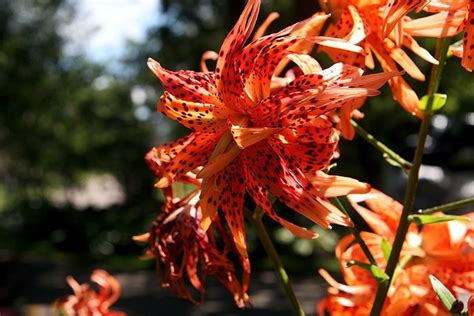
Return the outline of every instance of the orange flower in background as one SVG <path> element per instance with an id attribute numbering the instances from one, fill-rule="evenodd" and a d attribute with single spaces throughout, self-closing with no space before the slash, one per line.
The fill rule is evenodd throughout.
<path id="1" fill-rule="evenodd" d="M 122 312 L 109 310 L 110 306 L 116 302 L 120 296 L 121 292 L 120 285 L 116 279 L 105 271 L 99 269 L 94 271 L 91 276 L 91 280 L 98 285 L 99 289 L 97 292 L 88 284 L 79 284 L 73 277 L 69 276 L 67 277 L 67 281 L 74 293 L 74 294 L 58 300 L 54 304 L 54 309 L 60 313 L 67 315 L 76 316 L 125 316 L 126 314 Z"/>
<path id="2" fill-rule="evenodd" d="M 243 307 L 250 302 L 247 292 L 250 274 L 250 264 L 247 258 L 242 258 L 237 251 L 233 239 L 219 219 L 215 220 L 207 232 L 199 228 L 202 217 L 199 200 L 200 188 L 200 181 L 195 179 L 195 175 L 190 172 L 180 179 L 185 183 L 192 183 L 195 188 L 192 192 L 182 198 L 175 197 L 171 187 L 164 191 L 166 203 L 163 208 L 163 213 L 157 217 L 149 234 L 135 237 L 134 240 L 148 241 L 147 255 L 156 258 L 158 272 L 162 286 L 170 288 L 177 296 L 188 299 L 195 303 L 202 302 L 204 298 L 206 278 L 210 275 L 214 276 L 232 293 L 237 306 Z M 147 164 L 154 173 L 158 173 L 163 169 L 162 162 L 158 160 L 153 148 L 146 157 Z M 237 279 L 235 265 L 229 258 L 231 254 L 240 259 L 243 272 L 243 279 L 242 283 Z M 195 299 L 191 289 L 196 290 L 201 295 L 200 299 Z"/>
<path id="3" fill-rule="evenodd" d="M 404 29 L 413 36 L 440 37 L 447 37 L 454 36 L 464 31 L 463 39 L 461 45 L 454 45 L 450 48 L 455 56 L 462 58 L 462 66 L 467 70 L 472 72 L 474 68 L 474 0 L 436 0 L 428 1 L 424 0 L 402 1 L 390 0 L 385 13 L 386 29 L 392 29 L 396 23 L 403 23 Z M 428 12 L 437 13 L 429 16 L 413 20 L 404 16 L 414 8 L 418 9 L 423 8 Z"/>
<path id="4" fill-rule="evenodd" d="M 383 31 L 384 13 L 386 0 L 351 0 L 343 1 L 325 0 L 321 4 L 330 10 L 337 19 L 336 24 L 331 24 L 326 31 L 325 35 L 344 39 L 353 44 L 359 45 L 364 48 L 364 53 L 347 52 L 337 49 L 322 47 L 318 49 L 327 53 L 332 60 L 353 65 L 357 67 L 374 69 L 375 65 L 373 54 L 385 71 L 398 71 L 399 67 L 413 78 L 421 81 L 425 81 L 425 76 L 402 48 L 405 47 L 423 59 L 437 65 L 436 59 L 426 50 L 417 44 L 413 37 L 405 31 L 405 27 L 400 25 L 385 36 Z M 408 112 L 421 118 L 423 114 L 418 106 L 419 100 L 417 95 L 404 79 L 400 76 L 389 79 L 389 83 L 392 90 L 394 99 L 402 105 Z M 359 108 L 362 104 L 353 104 L 352 110 Z M 350 116 L 350 108 L 343 115 Z M 349 136 L 353 136 L 353 131 L 350 132 Z"/>
<path id="5" fill-rule="evenodd" d="M 352 206 L 361 216 L 367 223 L 374 233 L 379 236 L 383 236 L 387 241 L 392 242 L 395 238 L 396 232 L 403 207 L 399 202 L 379 191 L 373 188 L 368 194 L 354 194 L 347 196 Z M 409 239 L 411 234 L 418 234 L 415 225 L 410 226 L 407 235 Z M 361 204 L 365 202 L 366 207 Z"/>
<path id="6" fill-rule="evenodd" d="M 179 140 L 155 148 L 157 158 L 162 162 L 164 169 L 156 184 L 157 188 L 166 188 L 190 171 L 203 166 L 196 176 L 203 179 L 200 197 L 201 219 L 200 228 L 207 231 L 220 209 L 230 229 L 239 253 L 244 260 L 248 260 L 244 227 L 244 198 L 246 193 L 270 216 L 298 236 L 306 238 L 315 238 L 315 233 L 284 220 L 273 209 L 267 196 L 268 192 L 291 208 L 318 224 L 327 228 L 332 223 L 347 225 L 349 219 L 327 200 L 323 190 L 314 185 L 308 176 L 326 168 L 333 157 L 338 141 L 338 134 L 325 114 L 338 108 L 348 101 L 378 94 L 378 88 L 396 74 L 388 73 L 362 76 L 359 68 L 338 64 L 321 72 L 317 62 L 308 55 L 293 53 L 289 48 L 303 41 L 360 52 L 360 48 L 342 40 L 311 36 L 291 36 L 290 33 L 308 23 L 314 22 L 315 17 L 289 27 L 277 33 L 263 36 L 245 45 L 255 25 L 261 1 L 250 0 L 236 25 L 224 41 L 218 55 L 215 72 L 197 72 L 186 70 L 175 72 L 165 69 L 151 58 L 147 64 L 160 80 L 165 89 L 157 109 L 192 130 L 191 134 Z M 287 57 L 300 67 L 303 73 L 288 84 L 272 89 L 273 75 L 280 62 Z M 340 192 L 366 192 L 368 187 L 364 184 L 351 182 L 352 190 L 345 188 Z M 330 194 L 339 194 L 333 190 Z"/>
<path id="7" fill-rule="evenodd" d="M 409 259 L 403 268 L 399 269 L 389 292 L 381 315 L 412 315 L 416 313 L 423 315 L 449 315 L 440 302 L 432 289 L 429 279 L 430 274 L 434 275 L 454 293 L 460 297 L 465 293 L 474 293 L 474 222 L 453 221 L 438 224 L 424 225 L 419 232 L 415 225 L 411 226 L 400 257 Z M 352 236 L 345 236 L 338 244 L 335 255 L 339 260 L 344 279 L 347 285 L 338 283 L 325 270 L 320 273 L 331 286 L 328 290 L 328 297 L 322 301 L 318 307 L 320 313 L 327 311 L 332 315 L 343 315 L 343 312 L 358 315 L 368 315 L 370 311 L 377 287 L 375 280 L 367 271 L 357 266 L 347 268 L 346 264 L 352 260 L 368 262 L 359 245 L 355 244 Z M 402 205 L 375 189 L 366 194 L 349 196 L 352 205 L 367 222 L 375 233 L 363 232 L 362 236 L 380 267 L 384 270 L 386 263 L 381 246 L 383 237 L 391 244 L 395 235 Z M 470 213 L 468 217 L 474 220 L 474 213 Z"/>

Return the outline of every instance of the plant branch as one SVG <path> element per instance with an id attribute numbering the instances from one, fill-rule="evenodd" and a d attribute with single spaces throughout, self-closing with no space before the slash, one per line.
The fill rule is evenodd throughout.
<path id="1" fill-rule="evenodd" d="M 385 272 L 389 277 L 389 281 L 379 284 L 373 307 L 370 314 L 372 316 L 380 315 L 384 303 L 399 259 L 403 244 L 405 240 L 409 225 L 408 217 L 413 208 L 419 176 L 419 171 L 422 161 L 425 143 L 433 111 L 434 95 L 438 90 L 442 72 L 445 62 L 448 48 L 450 42 L 450 38 L 439 38 L 437 44 L 435 58 L 439 61 L 439 65 L 433 65 L 428 88 L 428 100 L 418 135 L 418 140 L 411 169 L 409 175 L 407 188 L 405 194 L 403 209 L 395 238 Z"/>
<path id="2" fill-rule="evenodd" d="M 369 143 L 382 153 L 402 167 L 405 171 L 409 172 L 412 166 L 412 164 L 393 151 L 380 141 L 376 139 L 376 138 L 361 127 L 358 123 L 351 119 L 351 124 L 355 129 L 356 133 L 363 138 Z"/>
<path id="3" fill-rule="evenodd" d="M 419 213 L 424 214 L 432 214 L 438 212 L 444 212 L 457 209 L 474 204 L 474 197 L 470 198 L 469 198 L 449 203 L 425 209 L 419 211 Z"/>
<path id="4" fill-rule="evenodd" d="M 300 316 L 304 316 L 305 313 L 295 294 L 285 269 L 284 268 L 280 258 L 266 230 L 262 220 L 264 214 L 263 210 L 259 207 L 257 207 L 254 212 L 251 218 L 254 225 L 256 229 L 257 234 L 267 254 L 271 260 L 274 266 L 276 272 L 280 281 L 283 286 L 286 293 L 291 302 L 295 315 Z"/>
<path id="5" fill-rule="evenodd" d="M 355 225 L 353 226 L 348 228 L 351 233 L 360 246 L 365 255 L 371 264 L 377 266 L 377 263 L 365 242 L 361 236 L 360 232 L 356 226 Z M 335 198 L 330 198 L 331 202 L 337 206 L 340 210 L 350 218 L 352 223 L 354 224 L 354 221 L 350 213 L 346 210 L 344 206 L 341 202 L 337 197 L 333 197 Z"/>

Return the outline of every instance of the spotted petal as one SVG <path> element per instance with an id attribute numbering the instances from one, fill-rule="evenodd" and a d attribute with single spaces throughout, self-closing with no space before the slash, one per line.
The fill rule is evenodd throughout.
<path id="1" fill-rule="evenodd" d="M 166 162 L 162 177 L 156 182 L 156 187 L 161 188 L 167 187 L 188 172 L 195 169 L 200 166 L 206 164 L 219 138 L 223 132 L 211 133 L 197 131 L 179 140 L 165 144 L 157 148 L 158 156 Z"/>
<path id="2" fill-rule="evenodd" d="M 293 209 L 314 222 L 326 228 L 330 227 L 330 223 L 334 223 L 342 225 L 348 225 L 348 219 L 337 208 L 322 198 L 310 192 L 316 193 L 316 190 L 311 183 L 302 173 L 295 170 L 291 170 L 284 160 L 272 150 L 270 146 L 265 144 L 265 142 L 261 142 L 258 146 L 251 146 L 246 149 L 246 164 L 249 176 L 255 179 L 261 187 L 265 188 L 268 192 Z"/>
<path id="3" fill-rule="evenodd" d="M 211 74 L 191 71 L 187 70 L 183 70 L 176 72 L 171 71 L 164 68 L 156 61 L 149 57 L 147 65 L 160 80 L 166 91 L 177 98 L 188 101 L 220 105 L 221 103 L 217 96 L 215 88 L 214 78 Z"/>
<path id="4" fill-rule="evenodd" d="M 217 89 L 221 98 L 227 106 L 237 111 L 242 111 L 239 105 L 241 96 L 243 91 L 243 84 L 240 73 L 239 67 L 235 67 L 234 61 L 236 61 L 242 52 L 245 43 L 249 37 L 255 25 L 260 7 L 260 0 L 249 0 L 244 10 L 236 24 L 224 41 L 219 52 L 219 56 L 216 67 L 216 81 Z"/>

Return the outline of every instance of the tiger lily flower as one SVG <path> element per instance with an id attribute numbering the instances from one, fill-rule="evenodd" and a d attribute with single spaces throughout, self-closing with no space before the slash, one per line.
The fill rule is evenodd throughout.
<path id="1" fill-rule="evenodd" d="M 385 0 L 350 0 L 344 1 L 326 0 L 322 2 L 332 12 L 336 12 L 334 16 L 339 16 L 336 23 L 328 27 L 325 35 L 344 39 L 351 43 L 364 48 L 364 53 L 345 52 L 339 49 L 320 47 L 319 51 L 326 52 L 333 61 L 338 61 L 353 65 L 357 67 L 374 69 L 375 65 L 373 56 L 374 54 L 384 71 L 398 71 L 399 67 L 416 80 L 425 81 L 425 76 L 403 49 L 405 47 L 423 59 L 434 64 L 439 63 L 429 52 L 417 44 L 413 37 L 405 31 L 405 27 L 395 27 L 393 31 L 384 34 L 383 29 Z M 399 76 L 390 79 L 389 83 L 392 90 L 394 99 L 404 107 L 408 112 L 421 118 L 423 114 L 418 106 L 419 102 L 418 96 L 403 78 Z M 352 109 L 360 109 L 360 104 L 354 104 Z"/>
<path id="2" fill-rule="evenodd" d="M 156 258 L 163 287 L 168 287 L 179 296 L 190 300 L 196 303 L 202 301 L 205 292 L 204 283 L 207 275 L 214 275 L 233 293 L 236 304 L 240 307 L 251 304 L 247 292 L 250 273 L 250 263 L 248 258 L 241 258 L 241 264 L 243 272 L 243 280 L 241 285 L 235 275 L 235 269 L 232 262 L 228 258 L 228 254 L 235 251 L 235 244 L 219 220 L 214 220 L 207 233 L 198 227 L 202 216 L 199 204 L 199 190 L 201 186 L 201 180 L 195 178 L 198 169 L 189 172 L 180 178 L 179 182 L 193 185 L 197 188 L 187 196 L 181 199 L 175 197 L 171 187 L 164 188 L 165 202 L 162 214 L 157 218 L 152 229 L 149 233 L 134 237 L 134 240 L 149 243 L 145 259 Z M 330 176 L 320 170 L 311 174 L 307 174 L 308 179 L 327 197 L 331 197 L 356 192 L 364 192 L 370 190 L 370 186 L 366 184 L 350 178 L 337 176 Z M 146 165 L 158 178 L 163 174 L 164 164 L 157 154 L 157 149 L 153 148 L 145 156 Z M 196 301 L 186 286 L 185 272 L 192 286 L 201 293 L 201 299 Z M 220 251 L 215 242 L 214 234 L 219 235 L 224 242 L 224 251 Z M 197 271 L 202 271 L 200 277 Z"/>
<path id="3" fill-rule="evenodd" d="M 424 0 L 403 1 L 389 0 L 387 6 L 385 13 L 385 28 L 388 30 L 394 27 L 395 24 L 403 22 L 404 30 L 413 36 L 438 37 L 449 37 L 454 36 L 464 31 L 462 45 L 451 46 L 451 49 L 454 55 L 462 59 L 461 64 L 466 70 L 472 72 L 474 68 L 474 0 L 434 0 L 430 1 Z M 413 20 L 409 19 L 405 15 L 414 9 L 420 10 L 422 7 L 428 12 L 437 13 L 429 16 Z"/>
<path id="4" fill-rule="evenodd" d="M 350 225 L 348 218 L 334 206 L 305 175 L 325 169 L 333 157 L 338 141 L 338 134 L 325 115 L 338 108 L 346 102 L 379 94 L 378 88 L 396 73 L 386 73 L 363 76 L 358 68 L 339 64 L 318 72 L 318 63 L 310 55 L 293 53 L 289 48 L 301 41 L 309 41 L 320 45 L 361 52 L 361 48 L 342 40 L 315 36 L 293 36 L 289 34 L 315 18 L 292 25 L 279 32 L 261 37 L 245 45 L 255 25 L 260 5 L 260 0 L 250 0 L 235 26 L 223 42 L 217 58 L 216 69 L 212 72 L 199 72 L 184 70 L 176 72 L 165 69 L 156 61 L 149 59 L 148 66 L 160 80 L 165 89 L 157 110 L 192 130 L 191 134 L 177 141 L 165 144 L 154 149 L 165 167 L 156 184 L 157 188 L 166 188 L 190 171 L 202 166 L 196 177 L 202 178 L 200 205 L 202 216 L 200 228 L 207 231 L 220 209 L 229 227 L 240 255 L 248 259 L 244 227 L 244 198 L 246 194 L 272 218 L 300 237 L 315 238 L 315 233 L 285 220 L 274 211 L 267 194 L 271 194 L 289 207 L 327 229 L 333 224 Z M 272 92 L 272 77 L 281 60 L 288 57 L 302 69 L 303 73 L 285 86 Z M 361 193 L 368 189 L 364 184 Z"/>
<path id="5" fill-rule="evenodd" d="M 402 256 L 411 258 L 406 265 L 398 270 L 397 275 L 388 293 L 387 299 L 382 311 L 382 315 L 411 315 L 415 313 L 422 315 L 450 315 L 441 304 L 431 287 L 429 279 L 430 274 L 434 275 L 454 293 L 472 293 L 474 289 L 472 278 L 474 271 L 474 227 L 473 222 L 457 221 L 448 222 L 422 226 L 421 233 L 413 224 L 409 229 L 405 243 L 402 250 Z M 337 283 L 326 271 L 320 271 L 322 276 L 326 279 L 331 286 L 328 290 L 328 296 L 319 305 L 319 313 L 327 311 L 332 315 L 346 315 L 342 312 L 360 315 L 369 315 L 377 284 L 371 275 L 365 270 L 356 266 L 347 268 L 347 263 L 352 260 L 366 262 L 367 260 L 359 245 L 354 243 L 353 237 L 349 235 L 340 240 L 336 248 L 336 256 L 339 260 L 344 279 L 346 284 Z M 401 204 L 379 191 L 373 189 L 368 194 L 348 195 L 351 204 L 367 222 L 374 233 L 362 232 L 362 237 L 382 270 L 386 264 L 381 245 L 382 239 L 392 242 L 398 225 L 398 219 L 402 208 Z M 468 217 L 474 220 L 474 213 L 470 213 Z M 365 203 L 367 207 L 361 205 Z"/>
<path id="6" fill-rule="evenodd" d="M 91 276 L 91 280 L 98 285 L 99 289 L 97 292 L 88 284 L 80 284 L 71 276 L 67 276 L 67 281 L 74 293 L 74 294 L 58 300 L 54 304 L 53 308 L 60 313 L 73 316 L 125 316 L 126 314 L 120 311 L 113 311 L 109 310 L 110 306 L 117 301 L 121 293 L 120 285 L 116 279 L 105 271 L 99 269 L 94 271 Z"/>
<path id="7" fill-rule="evenodd" d="M 379 191 L 375 189 L 373 189 L 366 194 L 354 194 L 348 195 L 348 199 L 353 207 L 367 223 L 374 233 L 385 238 L 390 242 L 393 242 L 398 227 L 398 223 L 402 212 L 403 207 L 399 202 Z M 411 225 L 409 228 L 408 237 L 411 234 L 417 234 L 417 230 L 415 226 Z M 362 203 L 365 203 L 367 207 L 363 207 Z"/>

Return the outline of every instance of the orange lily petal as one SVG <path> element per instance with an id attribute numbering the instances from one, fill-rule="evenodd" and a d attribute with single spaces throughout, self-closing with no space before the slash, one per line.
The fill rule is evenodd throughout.
<path id="1" fill-rule="evenodd" d="M 386 237 L 388 240 L 392 240 L 395 234 L 402 209 L 402 205 L 398 202 L 388 196 L 377 190 L 373 189 L 369 193 L 360 195 L 348 195 L 348 198 L 351 204 L 370 226 L 378 235 Z M 360 205 L 361 202 L 365 202 L 372 211 Z"/>
<path id="2" fill-rule="evenodd" d="M 171 142 L 157 148 L 158 153 L 163 157 L 170 160 L 165 165 L 161 179 L 156 183 L 156 187 L 161 188 L 167 187 L 177 179 L 183 176 L 188 172 L 204 164 L 206 164 L 222 132 L 218 133 L 207 133 L 197 131 L 177 141 Z"/>
<path id="3" fill-rule="evenodd" d="M 316 73 L 322 71 L 322 69 L 318 62 L 312 57 L 310 55 L 302 54 L 291 54 L 287 56 L 287 58 L 292 61 L 300 68 L 303 73 L 303 74 L 307 74 Z"/>
<path id="4" fill-rule="evenodd" d="M 334 288 L 343 292 L 351 294 L 357 294 L 368 293 L 371 289 L 371 287 L 367 285 L 354 285 L 350 286 L 337 282 L 327 271 L 323 269 L 319 269 L 319 273 L 324 280 L 330 285 Z"/>
<path id="5" fill-rule="evenodd" d="M 209 132 L 211 128 L 215 130 L 226 126 L 226 118 L 230 116 L 234 113 L 233 111 L 224 107 L 201 103 L 181 100 L 176 98 L 172 95 L 165 91 L 159 102 L 158 111 L 164 114 L 170 118 L 177 121 L 186 127 L 196 130 L 201 130 L 207 128 Z"/>
<path id="6" fill-rule="evenodd" d="M 401 48 L 397 48 L 394 43 L 387 39 L 383 42 L 386 45 L 387 49 L 390 53 L 390 57 L 398 64 L 412 77 L 420 81 L 425 81 L 425 76 L 418 67 L 406 53 Z"/>
<path id="7" fill-rule="evenodd" d="M 224 41 L 220 49 L 216 67 L 216 84 L 219 94 L 226 105 L 233 110 L 242 112 L 239 106 L 239 98 L 243 91 L 243 84 L 239 76 L 240 75 L 232 64 L 242 52 L 245 43 L 249 37 L 255 25 L 259 11 L 260 5 L 260 0 L 249 0 L 243 12 L 234 27 Z"/>
<path id="8" fill-rule="evenodd" d="M 326 21 L 329 16 L 325 14 L 318 12 L 308 19 L 304 23 L 300 24 L 291 31 L 291 35 L 298 37 L 316 36 L 320 34 L 322 28 Z M 314 43 L 305 41 L 299 41 L 288 48 L 290 51 L 307 56 L 313 49 Z M 288 63 L 288 59 L 283 59 L 278 66 L 275 71 L 275 76 L 281 73 Z M 287 58 L 291 60 L 291 58 Z"/>
<path id="9" fill-rule="evenodd" d="M 336 223 L 342 225 L 347 225 L 348 221 L 345 215 L 340 212 L 336 207 L 329 205 L 322 199 L 310 193 L 311 191 L 316 193 L 315 189 L 309 181 L 304 175 L 290 169 L 282 159 L 273 151 L 269 145 L 265 146 L 265 142 L 261 142 L 258 147 L 254 146 L 246 148 L 246 163 L 248 175 L 256 179 L 260 186 L 267 188 L 268 191 L 282 202 L 314 222 L 324 227 L 330 227 L 330 223 Z M 266 171 L 271 170 L 271 174 Z"/>
<path id="10" fill-rule="evenodd" d="M 411 36 L 407 35 L 406 34 L 403 38 L 403 45 L 410 49 L 412 51 L 427 62 L 437 65 L 439 62 L 425 49 L 418 44 Z"/>
<path id="11" fill-rule="evenodd" d="M 456 35 L 462 30 L 461 27 L 466 15 L 466 10 L 459 10 L 457 11 L 446 11 L 425 17 L 412 20 L 404 24 L 404 30 L 408 33 L 413 36 L 440 37 L 448 37 Z"/>
<path id="12" fill-rule="evenodd" d="M 320 117 L 315 117 L 305 120 L 306 119 L 295 120 L 291 121 L 291 124 L 284 124 L 289 126 L 282 129 L 280 134 L 284 137 L 278 137 L 281 141 L 285 140 L 287 142 L 300 142 L 302 143 L 311 142 L 323 144 L 333 143 L 337 143 L 339 138 L 336 130 L 332 128 L 332 123 L 327 120 Z"/>
<path id="13" fill-rule="evenodd" d="M 393 97 L 410 113 L 419 117 L 423 117 L 423 112 L 419 108 L 419 100 L 416 94 L 411 87 L 407 84 L 403 78 L 399 77 L 395 77 L 391 79 L 390 78 L 389 83 L 393 92 Z M 396 65 L 390 56 L 380 44 L 375 40 L 371 41 L 373 50 L 382 67 L 386 71 L 397 71 Z"/>
<path id="14" fill-rule="evenodd" d="M 214 78 L 210 74 L 194 72 L 188 70 L 175 72 L 164 69 L 159 63 L 151 58 L 149 57 L 147 65 L 160 80 L 166 91 L 178 98 L 184 100 L 218 105 L 222 104 L 216 95 L 216 91 L 214 87 Z"/>
<path id="15" fill-rule="evenodd" d="M 328 197 L 334 197 L 351 194 L 360 194 L 369 192 L 371 188 L 369 184 L 358 181 L 349 177 L 335 176 L 328 175 L 322 171 L 318 171 L 310 174 L 306 174 L 307 177 L 319 191 L 323 196 Z"/>
<path id="16" fill-rule="evenodd" d="M 256 181 L 251 177 L 246 177 L 246 181 L 248 181 L 248 185 L 247 189 L 250 195 L 251 195 L 257 206 L 261 207 L 265 212 L 269 216 L 278 223 L 290 231 L 294 235 L 297 237 L 307 239 L 314 239 L 318 237 L 318 234 L 308 229 L 294 224 L 288 221 L 277 215 L 272 206 L 268 198 Z"/>
<path id="17" fill-rule="evenodd" d="M 286 159 L 285 160 L 289 161 L 291 165 L 307 173 L 314 171 L 323 169 L 328 166 L 333 156 L 337 143 L 337 142 L 330 143 L 316 142 L 307 142 L 289 141 L 282 136 L 281 138 L 269 140 L 269 143 L 278 154 Z"/>
<path id="18" fill-rule="evenodd" d="M 349 40 L 353 43 L 358 44 L 367 36 L 365 26 L 362 22 L 359 15 L 354 7 L 350 5 L 351 9 L 347 8 L 342 11 L 340 17 L 335 25 L 330 24 L 325 34 L 329 36 Z M 364 62 L 364 54 L 360 54 L 327 47 L 319 47 L 318 50 L 327 53 L 332 60 L 342 62 L 351 65 L 362 66 Z M 355 18 L 358 24 L 353 23 Z"/>
<path id="19" fill-rule="evenodd" d="M 143 233 L 145 234 L 137 235 L 132 237 L 133 240 L 139 242 L 148 242 L 150 235 L 149 233 Z"/>
<path id="20" fill-rule="evenodd" d="M 361 41 L 365 39 L 367 31 L 366 31 L 364 22 L 359 14 L 357 9 L 353 6 L 349 4 L 348 9 L 350 14 L 352 18 L 353 27 L 347 36 L 350 43 L 357 44 L 361 42 Z"/>
<path id="21" fill-rule="evenodd" d="M 222 179 L 216 181 L 222 181 L 222 187 L 223 187 L 220 204 L 233 238 L 238 251 L 241 257 L 244 271 L 243 279 L 242 283 L 244 292 L 246 292 L 248 287 L 250 276 L 250 263 L 247 251 L 243 208 L 245 192 L 244 177 L 240 172 L 242 167 L 240 164 L 236 163 L 229 166 L 227 170 L 224 170 L 221 174 Z"/>
<path id="22" fill-rule="evenodd" d="M 204 52 L 201 58 L 201 64 L 200 64 L 202 73 L 203 72 L 206 73 L 210 72 L 208 69 L 206 62 L 208 60 L 217 60 L 219 55 L 216 52 L 212 51 L 207 51 L 205 52 Z"/>
<path id="23" fill-rule="evenodd" d="M 199 178 L 208 178 L 217 173 L 223 169 L 232 162 L 232 161 L 238 157 L 241 152 L 242 148 L 241 148 L 234 143 L 231 148 L 230 148 L 225 152 L 215 156 L 204 166 L 204 168 L 200 170 L 196 176 Z"/>
<path id="24" fill-rule="evenodd" d="M 428 225 L 424 226 L 421 233 L 422 239 L 422 247 L 427 253 L 433 256 L 454 257 L 462 255 L 461 248 L 465 240 L 468 229 L 465 222 L 454 221 L 450 222 L 441 223 L 434 225 Z"/>
<path id="25" fill-rule="evenodd" d="M 270 25 L 272 23 L 277 19 L 278 19 L 280 15 L 276 12 L 271 12 L 267 17 L 263 23 L 261 24 L 257 30 L 254 35 L 253 40 L 255 40 L 265 35 L 267 29 Z"/>
<path id="26" fill-rule="evenodd" d="M 384 12 L 384 20 L 383 37 L 387 37 L 392 31 L 396 25 L 407 13 L 416 9 L 417 11 L 421 10 L 427 1 L 425 0 L 409 0 L 405 1 L 393 0 L 388 0 Z"/>
<path id="27" fill-rule="evenodd" d="M 261 141 L 269 136 L 274 134 L 280 131 L 280 128 L 270 128 L 266 127 L 262 128 L 244 128 L 236 126 L 232 126 L 231 131 L 232 135 L 239 148 L 243 149 L 256 143 Z"/>
<path id="28" fill-rule="evenodd" d="M 216 175 L 204 180 L 200 196 L 200 203 L 202 215 L 202 218 L 199 226 L 202 230 L 207 231 L 215 217 L 217 213 L 219 206 L 218 201 L 219 203 L 220 189 L 215 187 L 214 182 L 215 184 Z"/>
<path id="29" fill-rule="evenodd" d="M 474 1 L 470 0 L 469 10 L 469 14 L 465 23 L 466 24 L 465 31 L 463 39 L 463 49 L 462 66 L 468 71 L 472 72 L 474 68 Z"/>

